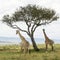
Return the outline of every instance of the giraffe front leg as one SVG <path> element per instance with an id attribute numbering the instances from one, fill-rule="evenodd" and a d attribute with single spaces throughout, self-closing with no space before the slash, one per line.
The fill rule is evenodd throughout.
<path id="1" fill-rule="evenodd" d="M 26 52 L 29 53 L 30 52 L 29 49 L 28 47 Z"/>
<path id="2" fill-rule="evenodd" d="M 26 52 L 26 48 L 24 48 L 24 55 Z"/>
<path id="3" fill-rule="evenodd" d="M 46 44 L 46 51 L 48 48 L 48 44 Z"/>

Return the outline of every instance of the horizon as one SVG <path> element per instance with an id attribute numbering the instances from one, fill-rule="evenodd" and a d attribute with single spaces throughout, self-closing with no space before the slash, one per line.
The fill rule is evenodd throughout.
<path id="1" fill-rule="evenodd" d="M 0 45 L 7 45 L 5 44 L 10 45 L 14 44 L 12 45 L 17 44 L 19 45 L 21 41 L 21 39 L 17 37 L 0 37 Z M 35 38 L 36 45 L 37 44 L 45 44 L 45 39 L 43 38 Z M 54 44 L 60 44 L 60 39 L 52 39 L 54 42 Z M 30 38 L 26 38 L 27 42 L 28 40 L 31 45 L 32 43 Z"/>

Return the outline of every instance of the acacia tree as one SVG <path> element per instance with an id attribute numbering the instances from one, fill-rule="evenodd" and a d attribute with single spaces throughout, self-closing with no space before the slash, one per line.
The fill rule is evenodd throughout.
<path id="1" fill-rule="evenodd" d="M 26 32 L 27 34 L 31 39 L 34 49 L 37 51 L 38 49 L 34 39 L 34 33 L 37 27 L 39 27 L 39 26 L 51 23 L 53 21 L 57 20 L 58 16 L 57 16 L 55 11 L 51 9 L 43 8 L 40 7 L 35 5 L 29 5 L 25 7 L 20 7 L 17 11 L 13 12 L 15 13 L 11 15 L 13 16 L 5 15 L 4 16 L 2 20 L 4 22 L 9 26 L 15 29 L 18 29 L 23 32 Z M 27 30 L 24 30 L 20 28 L 17 24 L 13 24 L 13 23 L 20 22 L 21 22 L 21 21 L 26 23 L 27 27 Z"/>

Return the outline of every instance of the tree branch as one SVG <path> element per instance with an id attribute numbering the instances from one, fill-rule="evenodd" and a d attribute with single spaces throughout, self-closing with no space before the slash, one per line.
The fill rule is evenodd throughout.
<path id="1" fill-rule="evenodd" d="M 36 24 L 36 26 L 33 31 L 34 32 L 38 26 Z"/>
<path id="2" fill-rule="evenodd" d="M 35 26 L 35 25 L 34 23 L 31 29 L 31 33 L 32 32 Z"/>
<path id="3" fill-rule="evenodd" d="M 23 30 L 19 27 L 16 25 L 11 25 L 11 27 L 15 29 L 19 29 L 19 30 L 27 33 L 28 35 L 28 32 L 24 30 Z"/>
<path id="4" fill-rule="evenodd" d="M 30 36 L 30 31 L 31 23 L 25 20 L 26 24 L 28 28 L 28 32 Z M 28 23 L 29 23 L 29 24 L 28 25 Z"/>

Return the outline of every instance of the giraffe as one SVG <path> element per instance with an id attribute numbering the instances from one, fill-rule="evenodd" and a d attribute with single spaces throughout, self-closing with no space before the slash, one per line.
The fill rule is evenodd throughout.
<path id="1" fill-rule="evenodd" d="M 44 36 L 45 38 L 46 49 L 46 51 L 48 47 L 48 43 L 52 48 L 52 52 L 53 51 L 53 47 L 54 41 L 48 38 L 48 37 L 45 32 L 45 29 L 43 29 Z"/>
<path id="2" fill-rule="evenodd" d="M 19 36 L 21 40 L 20 47 L 21 45 L 21 52 L 23 49 L 24 53 L 29 52 L 29 42 L 23 37 L 19 31 L 20 30 L 16 30 L 16 34 L 19 34 Z"/>

